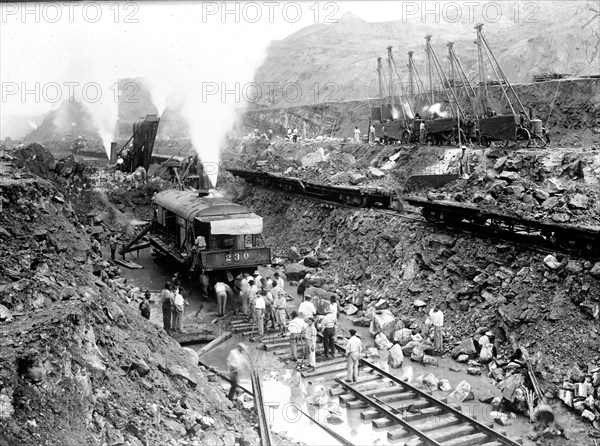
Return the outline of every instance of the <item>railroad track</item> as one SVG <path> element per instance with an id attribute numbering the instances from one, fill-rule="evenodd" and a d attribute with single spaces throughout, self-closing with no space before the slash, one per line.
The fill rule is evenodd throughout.
<path id="1" fill-rule="evenodd" d="M 276 176 L 263 172 L 257 172 L 235 169 L 229 169 L 231 173 L 259 186 L 267 188 L 277 187 L 278 192 L 302 197 L 330 206 L 350 208 L 368 208 L 376 212 L 425 224 L 431 224 L 480 237 L 504 240 L 517 246 L 547 254 L 562 251 L 572 256 L 587 260 L 600 261 L 600 230 L 572 225 L 545 223 L 492 212 L 485 212 L 480 216 L 477 208 L 412 198 L 407 199 L 408 206 L 393 210 L 396 202 L 392 192 L 378 188 L 362 190 L 356 187 L 346 189 Z M 412 206 L 424 206 L 422 213 L 411 212 Z M 481 219 L 489 222 L 482 225 Z"/>
<path id="2" fill-rule="evenodd" d="M 462 412 L 459 407 L 449 404 L 381 369 L 365 359 L 360 359 L 359 377 L 357 382 L 345 382 L 346 358 L 341 354 L 335 358 L 326 360 L 318 356 L 316 369 L 309 371 L 299 365 L 302 376 L 306 381 L 310 380 L 313 385 L 321 385 L 329 389 L 330 400 L 327 405 L 330 409 L 338 404 L 348 412 L 355 411 L 359 412 L 365 428 L 371 421 L 371 428 L 378 433 L 385 431 L 389 442 L 411 446 L 431 445 L 440 446 L 518 446 L 518 442 L 509 438 L 504 434 Z M 336 426 L 319 419 L 318 413 L 310 415 L 310 410 L 305 415 L 344 446 L 356 446 L 352 438 L 347 438 L 347 429 L 336 430 Z M 280 354 L 283 359 L 288 359 L 289 346 L 279 347 L 280 341 L 272 337 L 265 337 L 262 342 L 267 351 L 285 350 Z M 343 350 L 340 345 L 336 345 L 338 350 Z"/>

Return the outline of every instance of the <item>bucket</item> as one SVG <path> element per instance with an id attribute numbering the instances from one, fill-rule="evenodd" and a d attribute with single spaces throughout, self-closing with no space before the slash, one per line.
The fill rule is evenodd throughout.
<path id="1" fill-rule="evenodd" d="M 531 130 L 534 135 L 541 135 L 542 133 L 542 121 L 539 119 L 533 119 L 529 122 L 531 122 Z"/>

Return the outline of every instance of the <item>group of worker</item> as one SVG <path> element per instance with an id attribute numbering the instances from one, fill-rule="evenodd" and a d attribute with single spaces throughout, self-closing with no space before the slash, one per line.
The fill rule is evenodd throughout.
<path id="1" fill-rule="evenodd" d="M 164 288 L 161 292 L 160 299 L 161 299 L 163 316 L 163 325 L 165 330 L 168 331 L 183 332 L 183 325 L 185 306 L 190 304 L 184 298 L 181 293 L 183 289 L 181 286 L 167 282 Z"/>

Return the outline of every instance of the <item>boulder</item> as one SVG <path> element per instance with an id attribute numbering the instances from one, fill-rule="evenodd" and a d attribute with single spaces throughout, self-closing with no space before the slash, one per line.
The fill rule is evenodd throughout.
<path id="1" fill-rule="evenodd" d="M 555 208 L 559 203 L 560 199 L 557 197 L 549 197 L 549 198 L 545 200 L 542 204 L 542 208 L 546 210 L 549 210 Z"/>
<path id="2" fill-rule="evenodd" d="M 374 316 L 371 322 L 370 329 L 371 335 L 375 336 L 382 332 L 388 337 L 388 339 L 393 337 L 395 325 L 396 320 L 393 314 L 388 310 L 382 310 L 381 312 L 377 312 Z"/>
<path id="3" fill-rule="evenodd" d="M 481 350 L 479 354 L 479 362 L 485 364 L 486 364 L 492 361 L 493 357 L 493 344 L 489 343 L 483 345 Z"/>
<path id="4" fill-rule="evenodd" d="M 298 248 L 294 246 L 293 246 L 288 249 L 288 258 L 293 262 L 297 262 L 301 260 L 302 256 Z"/>
<path id="5" fill-rule="evenodd" d="M 590 270 L 589 273 L 592 276 L 596 278 L 600 278 L 600 262 L 596 262 Z"/>
<path id="6" fill-rule="evenodd" d="M 427 304 L 422 300 L 418 299 L 413 302 L 413 305 L 417 308 L 425 307 Z"/>
<path id="7" fill-rule="evenodd" d="M 398 330 L 394 333 L 393 340 L 398 343 L 402 346 L 404 346 L 410 342 L 411 340 L 412 335 L 412 331 L 410 329 L 406 328 L 401 328 L 403 329 Z"/>
<path id="8" fill-rule="evenodd" d="M 330 183 L 335 184 L 345 184 L 349 183 L 350 179 L 349 175 L 345 172 L 338 172 L 329 178 Z"/>
<path id="9" fill-rule="evenodd" d="M 285 266 L 285 274 L 288 280 L 299 280 L 303 279 L 306 275 L 312 271 L 311 269 L 306 266 L 299 263 L 293 263 Z"/>
<path id="10" fill-rule="evenodd" d="M 385 173 L 379 169 L 378 169 L 374 167 L 370 166 L 368 170 L 369 170 L 369 175 L 372 177 L 377 179 L 385 177 Z"/>
<path id="11" fill-rule="evenodd" d="M 422 363 L 425 355 L 423 349 L 420 344 L 417 344 L 413 349 L 411 355 L 411 360 L 417 362 Z"/>
<path id="12" fill-rule="evenodd" d="M 490 411 L 490 416 L 498 423 L 503 426 L 505 426 L 509 425 L 512 421 L 510 417 L 506 414 L 498 411 L 492 411 L 491 413 Z"/>
<path id="13" fill-rule="evenodd" d="M 168 365 L 168 370 L 170 375 L 181 378 L 185 379 L 192 387 L 196 387 L 197 383 L 196 379 L 191 375 L 187 369 L 176 364 Z"/>
<path id="14" fill-rule="evenodd" d="M 482 372 L 481 368 L 477 367 L 468 367 L 467 369 L 467 373 L 470 375 L 478 376 L 482 374 Z"/>
<path id="15" fill-rule="evenodd" d="M 543 202 L 549 198 L 550 194 L 544 190 L 537 188 L 539 189 L 534 189 L 533 194 L 534 198 L 539 202 Z"/>
<path id="16" fill-rule="evenodd" d="M 0 304 L 0 321 L 5 322 L 10 322 L 14 319 L 11 313 L 8 309 L 8 308 L 3 305 Z"/>
<path id="17" fill-rule="evenodd" d="M 423 377 L 423 384 L 433 389 L 435 389 L 438 387 L 440 380 L 432 373 L 429 374 Z"/>
<path id="18" fill-rule="evenodd" d="M 392 348 L 389 351 L 389 363 L 392 368 L 398 368 L 402 366 L 404 357 L 402 348 L 397 344 L 394 344 Z"/>
<path id="19" fill-rule="evenodd" d="M 305 257 L 304 258 L 304 265 L 307 267 L 314 268 L 318 267 L 320 262 L 319 261 L 318 257 L 315 255 L 309 255 Z M 287 275 L 287 271 L 285 272 L 289 279 L 289 275 Z"/>
<path id="20" fill-rule="evenodd" d="M 443 379 L 439 381 L 438 387 L 441 391 L 446 392 L 451 390 L 451 386 L 448 379 Z"/>
<path id="21" fill-rule="evenodd" d="M 451 352 L 452 357 L 456 359 L 461 355 L 467 355 L 470 357 L 474 356 L 477 352 L 474 342 L 472 338 L 467 338 L 461 342 L 458 346 L 454 347 Z"/>
<path id="22" fill-rule="evenodd" d="M 465 363 L 469 360 L 469 356 L 465 354 L 460 354 L 456 359 L 456 361 L 461 363 Z"/>
<path id="23" fill-rule="evenodd" d="M 498 178 L 508 181 L 513 182 L 511 181 L 515 181 L 520 178 L 519 177 L 518 173 L 510 171 L 503 171 L 503 172 L 499 174 Z"/>
<path id="24" fill-rule="evenodd" d="M 549 253 L 543 260 L 545 265 L 549 268 L 553 270 L 556 270 L 562 267 L 562 263 L 558 261 L 558 259 Z"/>
<path id="25" fill-rule="evenodd" d="M 413 349 L 420 344 L 420 342 L 411 340 L 411 341 L 406 344 L 407 345 L 402 346 L 402 348 L 404 355 L 408 356 L 412 354 Z"/>
<path id="26" fill-rule="evenodd" d="M 388 339 L 387 337 L 383 332 L 376 335 L 375 339 L 375 343 L 377 347 L 377 348 L 381 349 L 383 348 L 388 349 L 392 347 L 392 344 Z"/>
<path id="27" fill-rule="evenodd" d="M 350 315 L 354 315 L 358 310 L 358 309 L 355 305 L 351 304 L 349 304 L 344 307 L 344 309 L 345 313 L 350 316 Z"/>
<path id="28" fill-rule="evenodd" d="M 570 208 L 581 209 L 587 209 L 589 205 L 589 200 L 587 196 L 582 194 L 575 194 L 575 195 L 571 197 L 568 203 Z"/>
<path id="29" fill-rule="evenodd" d="M 545 180 L 543 184 L 544 184 L 545 189 L 552 195 L 556 194 L 561 193 L 565 190 L 565 188 L 558 179 L 554 178 L 550 178 Z"/>
<path id="30" fill-rule="evenodd" d="M 313 152 L 315 153 L 310 153 L 302 157 L 301 162 L 302 166 L 305 167 L 310 167 L 322 161 L 323 161 L 323 155 L 319 152 Z"/>
<path id="31" fill-rule="evenodd" d="M 432 356 L 425 354 L 422 361 L 424 365 L 438 366 L 438 359 Z"/>
<path id="32" fill-rule="evenodd" d="M 342 161 L 347 164 L 355 164 L 356 162 L 356 160 L 354 156 L 350 154 L 344 153 L 341 158 L 342 158 Z"/>
<path id="33" fill-rule="evenodd" d="M 349 177 L 350 184 L 355 185 L 357 185 L 368 181 L 368 178 L 364 175 L 360 173 L 351 173 Z"/>
<path id="34" fill-rule="evenodd" d="M 469 383 L 463 380 L 458 385 L 455 390 L 448 395 L 448 404 L 456 404 L 464 402 L 468 397 L 471 391 L 471 387 Z"/>

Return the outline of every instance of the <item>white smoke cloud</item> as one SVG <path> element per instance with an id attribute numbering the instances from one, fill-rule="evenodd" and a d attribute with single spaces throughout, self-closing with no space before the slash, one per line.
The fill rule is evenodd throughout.
<path id="1" fill-rule="evenodd" d="M 424 115 L 428 115 L 426 114 L 432 115 L 435 113 L 440 117 L 445 118 L 450 117 L 450 112 L 446 111 L 442 111 L 441 106 L 442 108 L 442 103 L 436 103 L 430 106 L 426 105 L 422 108 L 422 114 Z"/>

